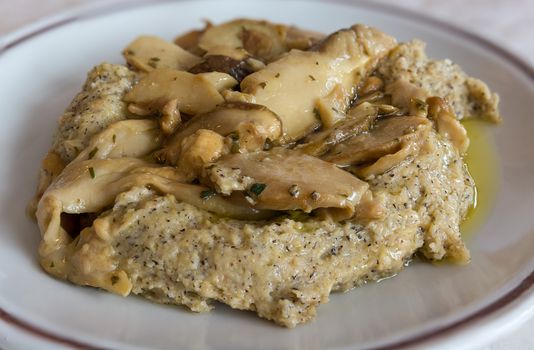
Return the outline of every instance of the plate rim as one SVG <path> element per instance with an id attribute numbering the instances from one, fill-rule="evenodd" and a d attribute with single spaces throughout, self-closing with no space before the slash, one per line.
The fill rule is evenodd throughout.
<path id="1" fill-rule="evenodd" d="M 486 328 L 517 311 L 522 306 L 534 300 L 534 268 L 524 278 L 506 293 L 487 305 L 483 306 L 458 320 L 450 322 L 427 331 L 367 349 L 372 350 L 387 350 L 401 348 L 424 347 L 443 340 L 447 336 L 451 342 L 456 339 L 473 327 Z M 195 2 L 195 0 L 139 0 L 127 1 L 115 0 L 111 3 L 89 3 L 85 5 L 79 5 L 69 10 L 64 10 L 54 15 L 46 16 L 0 36 L 0 58 L 6 52 L 16 47 L 52 30 L 80 20 L 96 18 L 103 15 L 117 13 L 139 7 L 170 3 L 176 3 Z M 312 3 L 342 4 L 353 7 L 361 7 L 383 13 L 395 15 L 407 19 L 411 19 L 461 38 L 473 43 L 485 50 L 492 52 L 519 70 L 523 72 L 530 82 L 534 84 L 534 67 L 523 57 L 503 47 L 495 41 L 454 24 L 449 23 L 439 18 L 395 5 L 369 0 L 303 0 Z M 77 340 L 70 337 L 46 330 L 20 317 L 8 312 L 0 305 L 0 320 L 23 331 L 31 336 L 60 345 L 93 350 L 99 350 L 104 349 L 97 345 Z M 525 322 L 534 315 L 534 302 L 527 311 L 527 315 L 516 327 Z M 254 0 L 266 3 L 282 2 L 284 0 Z M 495 332 L 492 340 L 501 333 Z"/>

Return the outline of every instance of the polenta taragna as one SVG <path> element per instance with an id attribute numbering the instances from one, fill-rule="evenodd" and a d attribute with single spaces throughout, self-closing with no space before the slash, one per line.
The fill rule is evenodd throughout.
<path id="1" fill-rule="evenodd" d="M 434 61 L 425 55 L 423 43 L 416 40 L 398 44 L 393 36 L 360 24 L 326 35 L 258 20 L 240 19 L 187 33 L 170 42 L 154 36 L 139 36 L 122 51 L 127 64 L 100 64 L 90 71 L 84 86 L 61 117 L 50 151 L 43 160 L 36 196 L 30 207 L 42 234 L 39 254 L 41 266 L 52 276 L 126 296 L 133 293 L 161 303 L 182 304 L 197 312 L 209 311 L 217 300 L 237 309 L 249 310 L 286 328 L 314 319 L 317 305 L 327 302 L 331 291 L 344 291 L 398 272 L 416 254 L 427 260 L 467 263 L 470 258 L 458 228 L 474 200 L 475 188 L 462 157 L 470 143 L 460 119 L 477 118 L 499 123 L 498 98 L 482 81 L 468 76 L 450 60 Z"/>

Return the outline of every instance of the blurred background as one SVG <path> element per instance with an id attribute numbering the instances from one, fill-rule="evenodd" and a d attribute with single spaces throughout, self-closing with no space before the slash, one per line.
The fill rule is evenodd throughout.
<path id="1" fill-rule="evenodd" d="M 376 0 L 376 1 L 407 9 L 441 19 L 478 34 L 496 43 L 512 52 L 534 67 L 534 0 L 402 0 Z M 137 0 L 0 0 L 0 37 L 7 33 L 30 23 L 48 16 L 53 16 L 59 12 L 73 9 L 82 6 L 90 6 L 131 2 Z M 534 350 L 534 318 L 519 329 L 490 345 L 479 350 Z"/>

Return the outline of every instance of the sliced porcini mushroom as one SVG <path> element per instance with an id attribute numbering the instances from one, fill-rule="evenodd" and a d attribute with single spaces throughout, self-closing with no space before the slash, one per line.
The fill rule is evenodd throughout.
<path id="1" fill-rule="evenodd" d="M 319 42 L 325 38 L 325 34 L 306 30 L 305 30 L 292 26 L 287 28 L 285 38 L 285 43 L 288 50 L 295 49 L 303 50 L 307 50 L 311 47 Z"/>
<path id="2" fill-rule="evenodd" d="M 175 38 L 174 41 L 175 44 L 192 53 L 196 55 L 201 56 L 206 52 L 199 48 L 198 45 L 200 38 L 204 33 L 207 29 L 213 26 L 210 21 L 204 21 L 205 25 L 203 29 L 192 30 L 181 35 Z"/>
<path id="3" fill-rule="evenodd" d="M 262 21 L 247 19 L 238 19 L 208 28 L 200 37 L 197 44 L 200 48 L 208 52 L 212 51 L 214 47 L 218 47 L 223 46 L 232 48 L 241 47 L 254 56 L 259 58 L 264 61 L 272 61 L 284 53 L 292 49 L 306 50 L 319 41 L 324 38 L 324 34 L 314 32 L 272 23 L 266 21 Z"/>
<path id="4" fill-rule="evenodd" d="M 193 67 L 189 71 L 192 73 L 215 72 L 219 72 L 226 73 L 239 82 L 245 77 L 256 70 L 248 63 L 247 59 L 238 60 L 228 56 L 220 55 L 207 55 L 203 57 L 203 61 Z"/>
<path id="5" fill-rule="evenodd" d="M 168 135 L 173 133 L 177 130 L 180 125 L 182 121 L 180 112 L 178 108 L 178 99 L 173 99 L 168 102 L 163 106 L 161 110 L 160 127 L 164 134 Z"/>
<path id="6" fill-rule="evenodd" d="M 405 142 L 399 150 L 391 154 L 387 154 L 381 157 L 372 164 L 354 167 L 351 167 L 350 171 L 361 178 L 365 179 L 369 179 L 381 174 L 382 174 L 398 165 L 406 159 L 418 153 L 425 139 L 429 129 L 425 128 L 420 130 L 418 134 L 419 140 L 414 142 Z"/>
<path id="7" fill-rule="evenodd" d="M 171 69 L 157 69 L 150 72 L 124 96 L 124 100 L 153 113 L 160 110 L 167 103 L 172 100 L 176 100 L 178 109 L 182 112 L 193 115 L 200 113 L 205 113 L 224 101 L 216 86 L 211 82 L 209 77 Z"/>
<path id="8" fill-rule="evenodd" d="M 331 128 L 335 124 L 346 118 L 345 112 L 350 103 L 349 99 L 351 95 L 342 85 L 338 84 L 332 90 L 329 94 L 318 99 L 315 107 L 320 117 L 323 128 Z"/>
<path id="9" fill-rule="evenodd" d="M 230 90 L 226 90 L 221 93 L 223 97 L 227 103 L 250 103 L 255 104 L 256 102 L 255 98 L 253 95 L 247 94 L 237 91 Z"/>
<path id="10" fill-rule="evenodd" d="M 59 175 L 66 165 L 65 163 L 57 153 L 53 151 L 49 151 L 41 163 L 41 167 L 39 171 L 37 188 L 34 196 L 27 206 L 26 210 L 27 216 L 34 218 L 37 208 L 38 203 L 42 196 L 45 191 L 58 175 Z"/>
<path id="11" fill-rule="evenodd" d="M 262 58 L 267 61 L 271 60 L 287 50 L 286 49 L 283 40 L 273 40 L 273 31 L 265 32 L 261 27 L 262 31 L 256 28 L 249 28 L 243 27 L 240 35 L 244 48 L 254 56 Z M 279 35 L 279 30 L 275 33 Z"/>
<path id="12" fill-rule="evenodd" d="M 250 57 L 246 59 L 246 62 L 250 67 L 253 71 L 257 71 L 265 68 L 266 64 L 263 62 L 255 58 L 251 57 Z"/>
<path id="13" fill-rule="evenodd" d="M 179 46 L 186 50 L 190 51 L 195 49 L 198 45 L 199 40 L 202 35 L 204 31 L 204 29 L 200 30 L 192 30 L 180 35 L 174 39 L 174 43 Z"/>
<path id="14" fill-rule="evenodd" d="M 193 185 L 184 183 L 186 176 L 179 169 L 161 166 L 138 159 L 130 158 L 110 159 L 93 159 L 69 164 L 45 192 L 38 205 L 37 214 L 38 223 L 43 234 L 43 239 L 48 242 L 53 242 L 63 230 L 61 226 L 61 213 L 77 214 L 84 213 L 99 213 L 105 208 L 112 204 L 118 194 L 135 187 L 149 187 L 162 193 L 174 195 L 177 200 L 189 203 L 203 209 L 223 215 L 244 219 L 256 219 L 265 217 L 266 213 L 245 205 L 239 205 L 220 196 L 215 196 L 208 201 L 206 196 L 202 196 L 202 192 L 210 189 L 203 186 Z"/>
<path id="15" fill-rule="evenodd" d="M 149 72 L 157 68 L 165 68 L 181 70 L 188 70 L 192 67 L 201 62 L 201 58 L 185 50 L 179 46 L 155 36 L 140 36 L 127 46 L 123 52 L 125 59 L 131 66 L 144 72 Z"/>
<path id="16" fill-rule="evenodd" d="M 365 80 L 358 88 L 358 96 L 366 96 L 381 90 L 383 88 L 384 84 L 383 80 L 380 78 L 376 76 L 371 76 Z"/>
<path id="17" fill-rule="evenodd" d="M 203 129 L 199 129 L 194 133 L 184 138 L 181 143 L 181 152 L 176 166 L 185 173 L 189 181 L 188 182 L 198 177 L 199 174 L 206 164 L 216 161 L 223 153 L 225 146 L 224 137 L 214 131 Z"/>
<path id="18" fill-rule="evenodd" d="M 316 112 L 316 101 L 330 94 L 335 87 L 339 86 L 348 92 L 348 99 L 352 99 L 354 91 L 360 80 L 373 70 L 379 59 L 385 56 L 390 49 L 394 47 L 396 43 L 395 39 L 374 29 L 359 25 L 351 28 L 334 33 L 315 47 L 315 51 L 305 51 L 293 50 L 275 61 L 268 64 L 265 68 L 246 77 L 241 83 L 241 91 L 254 96 L 257 103 L 265 105 L 281 118 L 284 126 L 285 139 L 289 142 L 300 139 L 308 133 L 321 125 L 321 121 Z"/>
<path id="19" fill-rule="evenodd" d="M 408 115 L 426 117 L 426 105 L 425 101 L 427 97 L 426 91 L 404 79 L 400 78 L 385 86 L 385 92 L 391 95 L 391 103 L 395 106 L 400 108 L 401 112 L 410 114 Z"/>
<path id="20" fill-rule="evenodd" d="M 210 50 L 205 52 L 204 57 L 211 56 L 224 56 L 229 57 L 237 61 L 245 60 L 250 57 L 250 53 L 246 51 L 243 47 L 235 47 L 220 45 L 218 46 L 214 46 L 209 49 Z"/>
<path id="21" fill-rule="evenodd" d="M 239 142 L 237 151 L 242 148 L 250 151 L 260 149 L 261 150 L 267 139 L 274 141 L 279 139 L 282 134 L 282 125 L 280 120 L 274 113 L 264 106 L 246 103 L 226 103 L 205 114 L 199 115 L 187 122 L 184 127 L 172 136 L 163 149 L 156 154 L 157 159 L 168 164 L 176 164 L 181 151 L 181 146 L 184 139 L 198 130 L 203 129 L 211 130 L 223 136 L 227 136 L 231 133 L 235 133 L 236 141 Z"/>
<path id="22" fill-rule="evenodd" d="M 360 134 L 349 138 L 343 142 L 336 145 L 326 154 L 321 158 L 327 161 L 334 163 L 340 166 L 359 165 L 374 162 L 386 155 L 395 153 L 412 143 L 417 144 L 424 141 L 422 133 L 427 132 L 431 127 L 431 123 L 427 118 L 407 116 L 402 117 L 393 117 L 380 119 L 374 124 L 372 129 L 367 133 Z M 397 165 L 392 163 L 391 167 Z"/>
<path id="23" fill-rule="evenodd" d="M 128 111 L 136 116 L 147 117 L 153 114 L 154 112 L 147 108 L 143 108 L 134 104 L 129 104 L 127 108 Z M 167 102 L 168 103 L 171 101 Z"/>
<path id="24" fill-rule="evenodd" d="M 102 131 L 92 137 L 87 147 L 79 153 L 77 157 L 71 163 L 79 162 L 91 159 L 112 159 L 130 157 L 137 158 L 146 156 L 161 146 L 163 139 L 162 134 L 157 122 L 153 120 L 137 120 L 133 119 L 120 121 L 112 124 Z"/>
<path id="25" fill-rule="evenodd" d="M 331 128 L 314 133 L 305 138 L 303 143 L 297 147 L 301 152 L 315 156 L 320 156 L 326 153 L 331 148 L 337 144 L 351 137 L 368 131 L 378 115 L 378 107 L 367 102 L 364 102 L 350 109 L 349 110 L 346 117 Z"/>
<path id="26" fill-rule="evenodd" d="M 219 190 L 229 187 L 228 182 L 249 185 L 245 192 L 254 208 L 282 211 L 291 210 L 302 210 L 306 213 L 318 208 L 328 208 L 334 212 L 337 219 L 345 219 L 354 215 L 362 198 L 368 191 L 368 184 L 332 164 L 296 151 L 282 148 L 276 148 L 268 152 L 263 151 L 251 153 L 228 154 L 222 157 L 206 170 L 206 180 L 212 183 Z"/>
<path id="27" fill-rule="evenodd" d="M 428 116 L 435 122 L 435 126 L 438 133 L 447 139 L 450 140 L 457 150 L 462 154 L 466 152 L 469 146 L 470 141 L 467 135 L 467 131 L 466 130 L 456 117 L 452 108 L 443 98 L 437 97 L 431 97 L 426 100 L 428 107 Z"/>
<path id="28" fill-rule="evenodd" d="M 200 73 L 196 75 L 210 82 L 219 92 L 231 89 L 236 86 L 238 82 L 235 78 L 228 74 L 222 72 L 218 72 L 214 71 L 215 72 L 210 72 Z"/>
<path id="29" fill-rule="evenodd" d="M 242 47 L 255 56 L 263 60 L 268 61 L 287 51 L 285 43 L 285 26 L 276 25 L 265 21 L 261 21 L 246 19 L 239 19 L 213 26 L 206 30 L 199 40 L 198 46 L 202 49 L 208 52 L 215 47 L 223 46 L 228 47 Z"/>

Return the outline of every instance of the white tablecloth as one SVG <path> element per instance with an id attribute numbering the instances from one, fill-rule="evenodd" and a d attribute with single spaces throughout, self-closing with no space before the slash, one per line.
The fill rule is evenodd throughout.
<path id="1" fill-rule="evenodd" d="M 494 41 L 518 55 L 534 67 L 534 0 L 386 0 L 379 0 L 383 2 L 404 7 L 449 21 L 479 34 Z M 106 0 L 0 0 L 0 35 L 4 34 L 45 16 L 53 15 L 58 12 L 91 2 L 106 2 Z M 534 349 L 534 318 L 517 330 L 480 350 L 523 350 Z M 127 0 L 111 0 L 116 1 L 129 1 Z"/>

